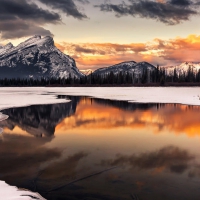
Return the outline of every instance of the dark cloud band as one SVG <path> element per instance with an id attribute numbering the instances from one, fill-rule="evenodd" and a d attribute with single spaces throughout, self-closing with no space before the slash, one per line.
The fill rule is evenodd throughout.
<path id="1" fill-rule="evenodd" d="M 173 0 L 160 2 L 160 1 L 145 0 L 137 1 L 133 0 L 129 0 L 130 4 L 123 3 L 119 4 L 106 3 L 94 6 L 100 8 L 101 11 L 110 12 L 114 12 L 116 15 L 118 17 L 130 15 L 134 17 L 140 16 L 138 17 L 145 18 L 154 19 L 166 24 L 171 25 L 179 24 L 183 21 L 185 21 L 189 20 L 189 17 L 198 14 L 198 13 L 192 6 L 193 4 L 194 3 L 188 0 Z"/>
<path id="2" fill-rule="evenodd" d="M 53 7 L 51 8 L 59 10 L 61 11 L 67 15 L 68 16 L 73 16 L 74 18 L 81 19 L 87 18 L 87 16 L 79 11 L 76 5 L 73 0 L 55 0 L 57 1 L 53 0 L 38 0 L 41 2 L 47 5 L 48 6 Z M 82 3 L 86 3 L 89 1 L 81 0 L 77 0 Z"/>
<path id="3" fill-rule="evenodd" d="M 49 23 L 58 23 L 61 21 L 60 16 L 59 14 L 45 10 L 39 7 L 36 4 L 32 3 L 27 2 L 29 1 L 23 0 L 17 0 L 19 1 L 11 0 L 0 0 L 0 30 L 1 38 L 4 39 L 9 39 L 22 37 L 29 36 L 35 34 L 46 34 L 51 35 L 53 34 L 49 31 L 43 28 L 42 26 Z"/>
<path id="4" fill-rule="evenodd" d="M 50 31 L 45 29 L 44 26 L 47 24 L 56 24 L 61 23 L 61 18 L 60 14 L 56 13 L 57 12 L 47 10 L 40 7 L 35 3 L 29 0 L 0 0 L 0 39 L 11 39 L 31 36 L 36 34 L 45 35 L 54 35 Z M 60 10 L 68 16 L 72 16 L 75 18 L 80 19 L 87 18 L 87 16 L 79 11 L 73 0 L 37 0 L 56 10 Z M 74 0 L 83 4 L 88 3 L 88 0 Z"/>

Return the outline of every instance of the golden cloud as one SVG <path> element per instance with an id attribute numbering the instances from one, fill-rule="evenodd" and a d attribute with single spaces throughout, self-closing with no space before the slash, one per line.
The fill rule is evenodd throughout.
<path id="1" fill-rule="evenodd" d="M 196 35 L 189 35 L 188 37 L 184 38 L 177 37 L 177 38 L 166 40 L 162 40 L 157 38 L 147 43 L 116 44 L 112 43 L 80 43 L 80 44 L 61 42 L 63 43 L 56 43 L 56 46 L 62 51 L 70 55 L 75 59 L 78 64 L 79 68 L 85 69 L 90 68 L 97 69 L 95 68 L 103 67 L 119 63 L 124 61 L 128 61 L 133 60 L 137 62 L 144 61 L 151 62 L 152 64 L 167 65 L 188 61 L 195 62 L 199 61 L 200 47 L 200 36 Z"/>

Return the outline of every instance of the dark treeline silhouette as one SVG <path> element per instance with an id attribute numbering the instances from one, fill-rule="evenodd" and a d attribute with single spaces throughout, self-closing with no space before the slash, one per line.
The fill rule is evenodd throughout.
<path id="1" fill-rule="evenodd" d="M 91 73 L 90 75 L 81 77 L 82 78 L 77 78 L 69 76 L 69 78 L 52 78 L 30 79 L 23 79 L 17 78 L 9 79 L 5 78 L 0 80 L 0 87 L 15 86 L 30 86 L 28 87 L 35 86 L 69 86 L 100 85 L 152 85 L 150 84 L 159 85 L 167 85 L 167 83 L 200 83 L 200 71 L 193 71 L 193 69 L 189 67 L 187 71 L 180 73 L 175 69 L 168 74 L 164 69 L 157 66 L 154 71 L 149 71 L 145 68 L 142 73 L 138 75 L 133 73 L 124 72 L 120 72 L 117 74 L 115 74 L 111 71 L 110 73 L 102 75 L 96 74 Z"/>

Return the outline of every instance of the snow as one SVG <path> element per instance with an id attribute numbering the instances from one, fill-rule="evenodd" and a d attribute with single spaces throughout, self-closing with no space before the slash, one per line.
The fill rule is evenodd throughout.
<path id="1" fill-rule="evenodd" d="M 93 74 L 97 74 L 104 75 L 110 73 L 111 71 L 115 74 L 117 74 L 121 72 L 126 72 L 133 73 L 134 71 L 135 75 L 137 75 L 142 74 L 144 69 L 149 69 L 147 70 L 151 71 L 155 69 L 155 66 L 154 66 L 149 63 L 145 62 L 141 62 L 137 63 L 134 61 L 127 61 L 129 62 L 124 62 L 108 67 L 102 68 L 95 70 Z"/>
<path id="2" fill-rule="evenodd" d="M 22 107 L 30 105 L 47 104 L 61 103 L 65 103 L 69 101 L 70 100 L 60 99 L 56 99 L 56 95 L 52 94 L 47 94 L 48 91 L 45 91 L 45 88 L 0 88 L 0 110 L 13 107 Z"/>
<path id="3" fill-rule="evenodd" d="M 3 181 L 0 181 L 0 198 L 3 200 L 30 200 L 34 199 L 45 200 L 44 198 L 37 193 L 31 192 L 26 190 L 18 189 L 17 187 L 11 186 L 10 186 Z"/>
<path id="4" fill-rule="evenodd" d="M 113 87 L 105 88 L 97 87 L 99 88 L 92 87 L 90 88 L 45 88 L 46 91 L 50 91 L 56 93 L 54 94 L 71 95 L 89 96 L 99 98 L 115 100 L 121 100 L 138 103 L 176 103 L 190 105 L 200 105 L 200 87 L 164 87 Z"/>
<path id="5" fill-rule="evenodd" d="M 63 53 L 55 47 L 53 38 L 49 36 L 43 37 L 36 35 L 15 47 L 10 43 L 5 46 L 0 48 L 0 60 L 1 78 L 27 78 L 31 75 L 35 78 L 47 77 L 62 78 L 68 78 L 70 73 L 72 77 L 80 77 L 84 75 L 79 71 L 73 58 Z M 27 66 L 30 66 L 35 69 L 34 75 L 30 73 L 32 71 L 20 74 L 14 74 L 22 69 L 18 66 L 22 63 Z M 7 67 L 12 68 L 12 72 L 8 75 L 4 74 L 4 67 L 7 71 Z M 37 71 L 40 66 L 42 70 Z"/>
<path id="6" fill-rule="evenodd" d="M 185 72 L 186 74 L 190 66 L 191 70 L 195 71 L 193 72 L 198 72 L 198 71 L 200 68 L 200 63 L 186 62 L 185 62 L 181 64 L 176 66 L 170 66 L 162 67 L 169 73 L 173 73 L 174 69 L 176 69 L 178 74 L 183 74 Z"/>
<path id="7" fill-rule="evenodd" d="M 56 99 L 57 94 L 58 95 L 86 96 L 106 99 L 119 100 L 141 103 L 175 103 L 191 105 L 200 105 L 200 87 L 106 87 L 69 87 L 59 88 L 55 87 L 51 88 L 47 87 L 36 88 L 32 88 L 0 88 L 0 110 L 7 108 L 14 107 L 20 107 L 30 105 L 45 104 L 64 103 L 70 101 L 65 99 Z"/>

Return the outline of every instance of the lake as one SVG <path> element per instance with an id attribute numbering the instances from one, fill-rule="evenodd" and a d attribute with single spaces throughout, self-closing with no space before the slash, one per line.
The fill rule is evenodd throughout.
<path id="1" fill-rule="evenodd" d="M 10 117 L 8 119 L 0 122 L 0 127 L 4 129 L 0 137 L 0 179 L 11 185 L 37 192 L 47 199 L 57 200 L 68 199 L 76 200 L 80 199 L 89 200 L 132 200 L 196 200 L 200 198 L 200 106 L 173 104 L 143 103 L 129 103 L 125 101 L 110 100 L 80 96 L 57 95 L 57 99 L 69 99 L 69 102 L 57 104 L 39 105 L 11 108 L 0 111 Z"/>

